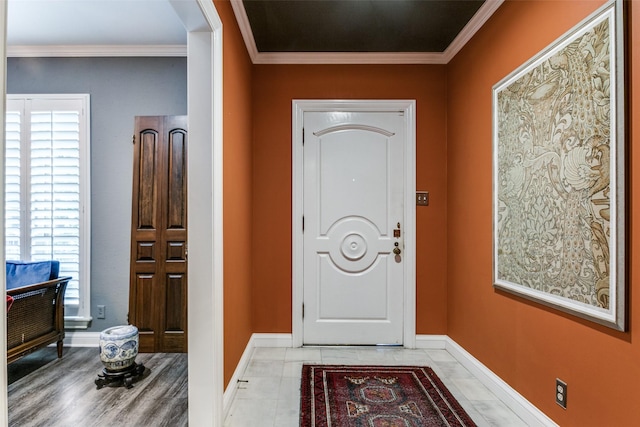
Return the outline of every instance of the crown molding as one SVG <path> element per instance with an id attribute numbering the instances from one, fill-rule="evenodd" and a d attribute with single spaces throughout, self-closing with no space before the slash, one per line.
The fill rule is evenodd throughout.
<path id="1" fill-rule="evenodd" d="M 254 64 L 446 64 L 446 59 L 443 53 L 410 53 L 388 52 L 371 53 L 345 52 L 291 53 L 283 53 L 260 53 L 251 58 Z"/>
<path id="2" fill-rule="evenodd" d="M 242 0 L 231 0 L 231 5 L 237 22 L 252 62 L 255 64 L 258 56 L 259 55 L 247 15 Z"/>
<path id="3" fill-rule="evenodd" d="M 7 47 L 7 57 L 187 57 L 187 45 L 12 45 L 7 46 Z"/>
<path id="4" fill-rule="evenodd" d="M 242 0 L 231 0 L 231 5 L 233 10 L 251 60 L 255 64 L 447 64 L 486 22 L 505 0 L 486 0 L 476 13 L 444 52 L 427 52 L 423 53 L 417 52 L 382 52 L 370 53 L 336 52 L 274 52 L 264 53 L 258 52 L 248 18 Z"/>
<path id="5" fill-rule="evenodd" d="M 476 13 L 463 29 L 447 48 L 444 52 L 444 56 L 446 57 L 446 63 L 448 63 L 466 44 L 486 22 L 500 6 L 505 0 L 486 0 L 484 4 L 480 7 Z"/>

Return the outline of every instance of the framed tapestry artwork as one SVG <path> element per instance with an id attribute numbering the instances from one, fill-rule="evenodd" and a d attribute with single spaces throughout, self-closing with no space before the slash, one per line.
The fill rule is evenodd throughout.
<path id="1" fill-rule="evenodd" d="M 625 170 L 624 33 L 623 1 L 614 0 L 609 2 L 533 58 L 496 84 L 493 89 L 493 278 L 495 287 L 619 330 L 625 330 L 626 305 L 625 228 Z"/>

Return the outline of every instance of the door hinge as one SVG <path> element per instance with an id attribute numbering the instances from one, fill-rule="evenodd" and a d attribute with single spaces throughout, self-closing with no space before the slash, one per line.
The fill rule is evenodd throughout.
<path id="1" fill-rule="evenodd" d="M 136 145 L 135 144 L 136 138 L 135 134 L 133 135 L 132 136 L 132 144 Z"/>
<path id="2" fill-rule="evenodd" d="M 302 144 L 304 147 L 305 140 L 305 136 L 304 127 L 302 130 Z"/>
<path id="3" fill-rule="evenodd" d="M 306 217 L 302 216 L 302 229 L 303 233 L 305 229 L 305 218 Z"/>
<path id="4" fill-rule="evenodd" d="M 304 320 L 305 312 L 305 306 L 303 302 L 302 307 L 302 317 Z"/>

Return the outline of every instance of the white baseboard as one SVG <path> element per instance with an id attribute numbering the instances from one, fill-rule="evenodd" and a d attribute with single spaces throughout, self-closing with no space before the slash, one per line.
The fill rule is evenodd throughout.
<path id="1" fill-rule="evenodd" d="M 98 348 L 99 344 L 100 336 L 100 332 L 85 332 L 65 331 L 64 346 L 73 347 L 93 347 Z"/>
<path id="2" fill-rule="evenodd" d="M 477 379 L 503 402 L 528 425 L 533 426 L 557 426 L 557 424 L 541 411 L 527 400 L 498 376 L 448 336 L 444 335 L 419 335 L 416 339 L 416 348 L 437 349 L 444 348 L 462 365 L 474 375 Z"/>
<path id="3" fill-rule="evenodd" d="M 225 419 L 237 390 L 238 381 L 241 378 L 249 363 L 255 346 L 254 341 L 255 334 L 253 334 L 249 340 L 232 376 L 223 393 L 223 420 Z"/>
<path id="4" fill-rule="evenodd" d="M 273 333 L 260 333 L 258 334 L 253 334 L 252 336 L 254 347 L 278 347 L 291 348 L 293 344 L 292 334 L 280 333 L 279 334 Z"/>
<path id="5" fill-rule="evenodd" d="M 448 336 L 444 335 L 416 335 L 415 345 L 417 349 L 446 349 L 446 345 Z"/>

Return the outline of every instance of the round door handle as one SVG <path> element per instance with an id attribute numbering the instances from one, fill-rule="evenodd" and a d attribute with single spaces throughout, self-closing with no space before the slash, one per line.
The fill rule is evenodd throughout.
<path id="1" fill-rule="evenodd" d="M 399 247 L 395 247 L 393 250 L 393 252 L 395 255 L 399 255 L 401 253 L 401 249 L 400 251 Z"/>

